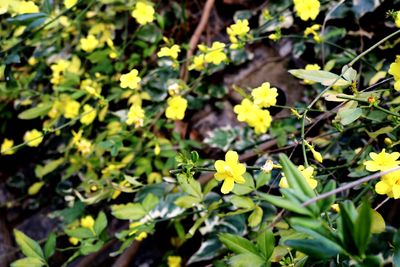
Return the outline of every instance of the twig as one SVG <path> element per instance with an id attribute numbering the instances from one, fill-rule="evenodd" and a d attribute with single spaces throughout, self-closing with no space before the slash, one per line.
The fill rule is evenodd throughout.
<path id="1" fill-rule="evenodd" d="M 212 8 L 213 8 L 215 0 L 207 0 L 202 13 L 202 16 L 198 25 L 195 31 L 190 40 L 189 45 L 186 56 L 188 60 L 182 65 L 181 74 L 181 79 L 186 82 L 188 78 L 188 68 L 189 60 L 192 56 L 195 49 L 198 43 L 202 33 L 204 30 L 208 22 Z"/>

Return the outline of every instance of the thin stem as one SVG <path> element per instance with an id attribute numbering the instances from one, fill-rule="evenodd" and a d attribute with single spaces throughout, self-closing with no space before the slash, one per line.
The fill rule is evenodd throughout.
<path id="1" fill-rule="evenodd" d="M 393 116 L 400 117 L 400 114 L 393 112 L 382 107 L 377 104 L 375 104 L 372 106 L 379 110 Z M 337 96 L 337 98 L 349 100 L 351 100 L 364 103 L 371 104 L 366 100 L 353 97 L 345 96 Z"/>

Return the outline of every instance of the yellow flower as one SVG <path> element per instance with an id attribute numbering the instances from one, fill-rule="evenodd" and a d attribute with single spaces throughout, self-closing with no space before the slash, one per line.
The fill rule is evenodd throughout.
<path id="1" fill-rule="evenodd" d="M 168 267 L 181 267 L 181 260 L 182 260 L 180 256 L 168 256 L 167 263 L 168 261 Z"/>
<path id="2" fill-rule="evenodd" d="M 175 96 L 168 98 L 167 102 L 168 106 L 165 112 L 165 114 L 168 119 L 177 120 L 182 120 L 184 117 L 187 106 L 188 105 L 187 100 L 182 97 L 178 95 L 179 96 Z"/>
<path id="3" fill-rule="evenodd" d="M 400 28 L 400 11 L 397 11 L 396 13 L 395 22 L 396 26 Z"/>
<path id="4" fill-rule="evenodd" d="M 95 36 L 90 34 L 90 35 L 87 36 L 87 38 L 82 38 L 80 39 L 80 43 L 82 50 L 89 53 L 93 51 L 99 44 L 99 41 L 97 40 Z"/>
<path id="5" fill-rule="evenodd" d="M 320 163 L 324 162 L 323 161 L 323 158 L 321 154 L 313 148 L 312 147 L 311 151 L 313 155 L 314 159 Z"/>
<path id="6" fill-rule="evenodd" d="M 305 70 L 319 70 L 321 69 L 319 65 L 317 64 L 308 64 L 305 66 Z M 306 80 L 305 78 L 304 83 L 306 84 L 310 84 L 308 85 L 315 84 L 315 82 L 314 81 Z"/>
<path id="7" fill-rule="evenodd" d="M 170 57 L 177 60 L 179 52 L 181 51 L 179 45 L 173 45 L 173 46 L 169 48 L 167 47 L 162 47 L 160 51 L 157 54 L 158 57 Z"/>
<path id="8" fill-rule="evenodd" d="M 232 35 L 242 37 L 246 35 L 250 30 L 249 25 L 249 23 L 247 19 L 242 19 L 244 20 L 239 20 L 234 24 L 230 25 L 227 29 L 227 31 L 228 35 Z"/>
<path id="9" fill-rule="evenodd" d="M 75 5 L 76 4 L 78 0 L 64 0 L 64 4 L 67 9 L 68 9 Z"/>
<path id="10" fill-rule="evenodd" d="M 243 99 L 240 105 L 235 105 L 234 107 L 234 111 L 237 115 L 237 117 L 238 121 L 243 122 L 248 122 L 253 116 L 254 104 L 251 100 L 247 99 Z"/>
<path id="11" fill-rule="evenodd" d="M 270 88 L 270 83 L 266 82 L 259 87 L 254 89 L 251 94 L 252 95 L 254 100 L 254 104 L 255 104 L 260 107 L 269 107 L 275 105 L 277 101 L 277 99 L 276 99 L 278 95 L 277 90 L 276 88 Z"/>
<path id="12" fill-rule="evenodd" d="M 209 48 L 205 47 L 200 45 L 200 50 L 206 50 L 206 53 L 204 58 L 206 63 L 212 63 L 216 65 L 218 65 L 222 63 L 223 61 L 227 61 L 227 56 L 224 52 L 225 44 L 220 42 L 213 42 L 212 46 Z"/>
<path id="13" fill-rule="evenodd" d="M 129 73 L 121 75 L 120 80 L 120 86 L 123 88 L 138 89 L 140 85 L 141 78 L 138 75 L 138 70 L 134 69 L 129 72 Z"/>
<path id="14" fill-rule="evenodd" d="M 339 204 L 336 203 L 331 205 L 331 209 L 337 213 L 341 212 L 340 211 L 340 207 Z"/>
<path id="15" fill-rule="evenodd" d="M 153 21 L 154 19 L 155 10 L 154 10 L 153 6 L 148 3 L 144 1 L 138 1 L 136 4 L 134 9 L 131 14 L 132 16 L 139 24 L 144 25 Z"/>
<path id="16" fill-rule="evenodd" d="M 272 118 L 268 110 L 263 110 L 257 107 L 254 110 L 254 117 L 249 120 L 248 122 L 249 126 L 253 127 L 256 134 L 261 134 L 266 133 L 271 124 L 272 120 Z"/>
<path id="17" fill-rule="evenodd" d="M 71 244 L 75 246 L 80 242 L 78 238 L 74 237 L 69 237 L 69 239 L 68 239 Z"/>
<path id="18" fill-rule="evenodd" d="M 86 103 L 83 107 L 83 111 L 84 115 L 81 117 L 80 122 L 85 125 L 90 125 L 94 120 L 96 118 L 97 112 L 93 107 L 87 104 Z"/>
<path id="19" fill-rule="evenodd" d="M 227 29 L 227 32 L 229 36 L 230 42 L 232 43 L 230 47 L 232 49 L 237 49 L 240 47 L 239 40 L 245 41 L 247 33 L 250 31 L 248 19 L 243 19 L 245 20 L 239 20 L 234 24 L 230 25 Z"/>
<path id="20" fill-rule="evenodd" d="M 81 226 L 85 228 L 92 229 L 94 225 L 95 221 L 93 217 L 91 215 L 87 215 L 89 216 L 86 216 L 82 218 L 81 218 L 80 222 Z"/>
<path id="21" fill-rule="evenodd" d="M 269 39 L 273 41 L 277 41 L 281 38 L 281 34 L 279 33 L 272 33 L 274 34 L 270 34 L 268 37 Z"/>
<path id="22" fill-rule="evenodd" d="M 3 141 L 3 142 L 1 146 L 1 154 L 6 155 L 10 155 L 14 153 L 15 152 L 12 148 L 14 144 L 14 141 L 6 138 Z"/>
<path id="23" fill-rule="evenodd" d="M 317 24 L 315 24 L 310 27 L 307 27 L 305 31 L 304 32 L 304 36 L 312 35 L 314 40 L 318 43 L 321 42 L 321 38 L 319 34 L 317 32 L 321 27 L 321 25 Z"/>
<path id="24" fill-rule="evenodd" d="M 148 234 L 145 232 L 143 232 L 143 231 L 137 234 L 135 233 L 139 232 L 138 231 L 137 227 L 143 224 L 140 222 L 134 222 L 129 225 L 130 230 L 132 227 L 132 231 L 129 234 L 129 236 L 136 234 L 136 235 L 135 240 L 140 241 L 141 241 L 146 238 L 147 238 Z"/>
<path id="25" fill-rule="evenodd" d="M 89 155 L 91 153 L 92 149 L 92 143 L 88 140 L 84 138 L 82 138 L 76 143 L 76 147 L 79 152 L 83 155 Z"/>
<path id="26" fill-rule="evenodd" d="M 372 160 L 365 161 L 364 164 L 365 165 L 367 170 L 372 172 L 379 171 L 383 171 L 391 169 L 399 165 L 400 161 L 398 161 L 399 156 L 400 158 L 400 153 L 396 152 L 390 153 L 386 153 L 384 148 L 379 154 L 372 152 L 368 155 L 370 156 Z"/>
<path id="27" fill-rule="evenodd" d="M 32 1 L 11 1 L 12 10 L 16 13 L 19 14 L 34 13 L 38 13 L 39 11 L 39 7 Z"/>
<path id="28" fill-rule="evenodd" d="M 237 119 L 242 122 L 246 122 L 249 126 L 254 128 L 256 134 L 260 134 L 265 133 L 268 129 L 272 121 L 272 118 L 268 110 L 264 110 L 260 108 L 248 99 L 243 99 L 240 105 L 236 105 L 234 108 L 234 111 L 237 115 Z"/>
<path id="29" fill-rule="evenodd" d="M 375 190 L 378 194 L 387 195 L 390 197 L 397 199 L 400 198 L 400 171 L 395 171 L 388 174 L 382 176 L 380 181 L 375 185 Z"/>
<path id="30" fill-rule="evenodd" d="M 318 14 L 319 14 L 320 2 L 317 0 L 293 0 L 295 6 L 294 8 L 297 13 L 298 16 L 304 21 L 311 19 L 311 20 L 315 20 Z"/>
<path id="31" fill-rule="evenodd" d="M 395 81 L 395 85 L 394 86 L 395 90 L 400 91 L 400 56 L 396 56 L 396 58 L 395 62 L 391 64 L 388 72 L 393 76 Z M 398 13 L 399 15 L 400 13 L 400 12 Z"/>
<path id="32" fill-rule="evenodd" d="M 42 142 L 43 138 L 43 134 L 39 131 L 35 129 L 28 131 L 24 134 L 23 140 L 24 138 L 24 142 L 26 142 L 28 146 L 32 147 L 36 147 Z"/>
<path id="33" fill-rule="evenodd" d="M 72 119 L 78 116 L 79 115 L 80 103 L 74 100 L 67 100 L 64 104 L 64 117 L 68 119 Z"/>
<path id="34" fill-rule="evenodd" d="M 309 186 L 313 189 L 314 189 L 317 187 L 318 183 L 318 181 L 313 178 L 314 168 L 310 166 L 306 168 L 302 165 L 298 166 L 298 169 L 301 173 L 307 182 Z M 279 185 L 282 188 L 288 188 L 289 186 L 287 180 L 283 172 Z"/>
<path id="35" fill-rule="evenodd" d="M 126 123 L 129 125 L 135 124 L 135 127 L 139 127 L 143 126 L 144 119 L 145 115 L 145 113 L 141 106 L 137 105 L 132 105 L 129 110 L 127 117 Z"/>
<path id="36" fill-rule="evenodd" d="M 246 171 L 245 164 L 239 163 L 238 153 L 234 151 L 228 151 L 225 156 L 225 161 L 221 160 L 217 160 L 214 165 L 217 172 L 214 174 L 214 178 L 218 181 L 224 181 L 220 191 L 224 194 L 227 194 L 233 190 L 235 182 L 242 185 L 245 181 L 243 175 Z"/>
<path id="37" fill-rule="evenodd" d="M 13 0 L 4 0 L 0 1 L 0 15 L 7 13 L 11 7 L 12 1 L 15 1 Z"/>
<path id="38" fill-rule="evenodd" d="M 313 145 L 309 144 L 306 140 L 305 143 L 305 145 L 309 148 L 313 155 L 314 159 L 320 163 L 324 162 L 323 161 L 323 158 L 321 154 L 317 151 L 314 149 Z"/>
<path id="39" fill-rule="evenodd" d="M 206 63 L 205 60 L 205 55 L 203 54 L 199 54 L 201 55 L 198 55 L 193 58 L 193 62 L 189 67 L 189 68 L 187 69 L 192 70 L 200 71 L 204 69 Z"/>

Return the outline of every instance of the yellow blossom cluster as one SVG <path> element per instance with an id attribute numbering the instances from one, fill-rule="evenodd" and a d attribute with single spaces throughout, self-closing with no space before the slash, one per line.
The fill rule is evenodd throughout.
<path id="1" fill-rule="evenodd" d="M 76 56 L 73 56 L 71 60 L 71 61 L 63 59 L 59 59 L 55 61 L 55 63 L 51 65 L 52 74 L 51 83 L 55 85 L 58 85 L 63 82 L 63 77 L 66 72 L 67 72 L 79 75 L 81 71 L 80 70 L 81 63 L 80 59 Z"/>
<path id="2" fill-rule="evenodd" d="M 386 171 L 394 168 L 400 166 L 400 159 L 399 161 L 400 153 L 397 152 L 387 153 L 384 148 L 380 153 L 371 152 L 369 155 L 371 159 L 364 162 L 366 169 L 371 172 L 382 171 Z M 375 186 L 375 190 L 378 194 L 385 195 L 396 199 L 400 198 L 400 170 L 383 175 L 380 180 Z"/>
<path id="3" fill-rule="evenodd" d="M 225 44 L 220 42 L 213 42 L 210 48 L 204 45 L 198 45 L 198 47 L 201 53 L 193 58 L 193 63 L 189 66 L 189 70 L 194 70 L 192 69 L 199 71 L 203 70 L 206 65 L 207 64 L 211 64 L 218 65 L 228 60 L 228 58 L 225 52 L 224 53 Z"/>
<path id="4" fill-rule="evenodd" d="M 400 91 L 400 56 L 396 56 L 396 58 L 395 62 L 391 64 L 388 72 L 394 77 L 395 82 L 394 87 L 396 91 Z"/>
<path id="5" fill-rule="evenodd" d="M 247 38 L 250 38 L 246 35 L 248 34 L 250 30 L 249 23 L 247 19 L 242 19 L 244 20 L 239 20 L 235 23 L 231 25 L 227 28 L 227 33 L 229 37 L 231 44 L 230 48 L 233 49 L 237 49 L 240 47 L 241 43 L 242 42 L 246 41 Z"/>
<path id="6" fill-rule="evenodd" d="M 320 5 L 320 4 L 319 0 L 293 0 L 294 4 L 294 8 L 298 16 L 304 21 L 311 19 L 311 20 L 315 20 L 319 13 Z"/>
<path id="7" fill-rule="evenodd" d="M 317 188 L 318 182 L 315 178 L 314 180 L 314 168 L 310 166 L 306 168 L 302 165 L 301 165 L 299 166 L 298 167 L 298 171 L 299 170 L 307 182 L 309 186 L 313 189 Z M 287 179 L 284 174 L 285 173 L 282 173 L 282 177 L 280 181 L 279 186 L 282 188 L 288 188 L 289 186 Z"/>
<path id="8" fill-rule="evenodd" d="M 239 163 L 239 157 L 237 152 L 233 151 L 228 151 L 225 156 L 225 160 L 217 160 L 214 165 L 216 172 L 213 177 L 218 181 L 224 181 L 220 191 L 224 194 L 227 194 L 233 190 L 235 183 L 242 184 L 246 181 L 243 176 L 246 171 L 246 167 L 245 164 Z"/>
<path id="9" fill-rule="evenodd" d="M 251 94 L 253 99 L 253 101 L 246 98 L 242 100 L 241 104 L 234 107 L 234 111 L 237 115 L 237 119 L 241 122 L 246 122 L 249 126 L 254 128 L 256 134 L 261 134 L 266 133 L 272 122 L 272 118 L 268 110 L 263 109 L 271 106 L 276 105 L 276 99 L 278 95 L 276 88 L 271 88 L 269 83 L 265 82 L 259 87 L 254 89 Z"/>
<path id="10" fill-rule="evenodd" d="M 87 139 L 83 137 L 82 136 L 82 130 L 81 130 L 77 133 L 73 131 L 72 132 L 73 136 L 72 141 L 72 143 L 80 153 L 84 156 L 85 156 L 89 155 L 92 151 L 93 147 L 91 142 Z"/>
<path id="11" fill-rule="evenodd" d="M 151 23 L 154 19 L 155 11 L 151 3 L 150 3 L 146 1 L 138 1 L 135 5 L 134 9 L 131 14 L 132 16 L 139 24 L 144 25 L 148 23 Z"/>

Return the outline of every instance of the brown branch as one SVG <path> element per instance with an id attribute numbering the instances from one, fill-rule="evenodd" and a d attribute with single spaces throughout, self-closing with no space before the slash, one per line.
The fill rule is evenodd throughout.
<path id="1" fill-rule="evenodd" d="M 188 47 L 186 58 L 187 58 L 186 62 L 182 65 L 181 74 L 181 79 L 186 82 L 188 78 L 188 67 L 190 59 L 193 55 L 195 49 L 198 43 L 202 33 L 204 30 L 208 22 L 212 8 L 213 8 L 215 1 L 216 0 L 207 0 L 207 1 L 203 9 L 202 16 L 198 25 L 190 40 L 189 45 L 189 49 Z"/>
<path id="2" fill-rule="evenodd" d="M 135 241 L 123 252 L 123 254 L 119 256 L 117 260 L 114 262 L 113 267 L 128 267 L 132 261 L 137 252 L 138 252 L 140 245 L 141 242 Z"/>

